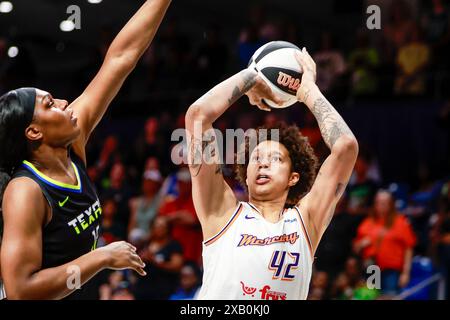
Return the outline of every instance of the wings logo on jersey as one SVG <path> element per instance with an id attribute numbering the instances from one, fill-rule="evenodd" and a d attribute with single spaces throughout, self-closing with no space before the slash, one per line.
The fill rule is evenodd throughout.
<path id="1" fill-rule="evenodd" d="M 249 234 L 243 234 L 241 235 L 241 239 L 238 245 L 238 247 L 245 246 L 249 246 L 253 245 L 258 246 L 263 246 L 270 245 L 276 243 L 283 243 L 288 242 L 292 244 L 296 244 L 295 243 L 299 238 L 299 236 L 297 232 L 292 233 L 287 235 L 285 234 L 279 236 L 269 237 L 262 239 L 260 239 L 253 235 Z"/>

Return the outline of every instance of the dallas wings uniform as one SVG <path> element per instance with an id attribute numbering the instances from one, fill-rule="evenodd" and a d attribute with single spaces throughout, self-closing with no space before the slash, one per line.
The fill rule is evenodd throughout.
<path id="1" fill-rule="evenodd" d="M 42 269 L 50 268 L 62 265 L 74 260 L 96 248 L 99 234 L 100 219 L 102 211 L 95 189 L 89 178 L 84 164 L 81 159 L 71 152 L 72 165 L 78 181 L 77 185 L 72 185 L 59 182 L 45 175 L 28 161 L 24 161 L 22 165 L 14 174 L 12 178 L 28 177 L 38 184 L 52 211 L 51 221 L 42 229 Z M 91 279 L 80 289 L 71 294 L 67 299 L 98 299 L 98 291 Z"/>
<path id="2" fill-rule="evenodd" d="M 266 221 L 258 209 L 248 202 L 240 202 L 231 218 L 222 230 L 215 236 L 203 242 L 203 261 L 204 269 L 203 284 L 197 299 L 247 299 L 270 300 L 307 299 L 311 276 L 313 259 L 311 243 L 301 213 L 297 207 L 287 208 L 281 213 L 281 219 L 276 224 Z"/>

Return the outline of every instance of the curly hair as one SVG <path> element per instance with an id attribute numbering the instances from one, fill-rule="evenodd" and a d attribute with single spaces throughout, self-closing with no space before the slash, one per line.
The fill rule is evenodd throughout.
<path id="1" fill-rule="evenodd" d="M 271 133 L 271 129 L 278 129 L 278 134 L 277 141 L 287 148 L 291 162 L 291 172 L 297 172 L 301 175 L 298 183 L 290 188 L 286 202 L 286 207 L 291 207 L 297 204 L 302 197 L 309 191 L 316 177 L 318 166 L 318 160 L 309 142 L 307 137 L 303 136 L 296 125 L 288 125 L 284 122 L 279 122 L 274 125 L 269 127 L 258 127 L 256 130 L 257 137 L 261 138 L 258 143 L 268 140 L 272 140 Z M 251 152 L 250 148 L 249 137 L 245 137 L 245 144 L 241 150 L 236 153 L 236 158 L 245 159 L 245 163 L 239 164 L 239 161 L 235 161 L 235 171 L 237 180 L 248 193 L 248 187 L 246 183 L 247 173 L 247 169 Z M 258 135 L 261 129 L 267 130 L 267 135 Z"/>

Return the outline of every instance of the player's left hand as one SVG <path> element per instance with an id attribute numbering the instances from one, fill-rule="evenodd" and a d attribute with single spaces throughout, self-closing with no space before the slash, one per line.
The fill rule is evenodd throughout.
<path id="1" fill-rule="evenodd" d="M 250 104 L 257 106 L 260 109 L 264 111 L 271 111 L 271 108 L 265 103 L 264 103 L 263 99 L 267 99 L 272 101 L 277 104 L 281 104 L 283 101 L 273 94 L 272 90 L 270 88 L 264 81 L 260 76 L 256 76 L 256 83 L 249 91 L 245 92 L 249 99 Z"/>
<path id="2" fill-rule="evenodd" d="M 297 61 L 301 67 L 303 72 L 302 76 L 302 80 L 297 93 L 297 99 L 301 102 L 305 103 L 308 97 L 308 92 L 312 86 L 316 86 L 316 75 L 317 77 L 316 65 L 313 59 L 304 47 L 301 52 L 296 52 L 295 57 Z"/>

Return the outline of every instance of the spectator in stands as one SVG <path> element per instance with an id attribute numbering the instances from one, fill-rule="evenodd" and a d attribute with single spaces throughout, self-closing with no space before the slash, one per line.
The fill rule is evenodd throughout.
<path id="1" fill-rule="evenodd" d="M 122 285 L 120 284 L 126 281 L 125 272 L 126 271 L 113 271 L 108 274 L 107 278 L 107 282 L 101 285 L 99 289 L 99 299 L 102 300 L 112 300 L 112 296 L 114 291 L 118 289 Z"/>
<path id="2" fill-rule="evenodd" d="M 407 42 L 407 37 L 410 35 L 414 28 L 415 24 L 414 20 L 412 18 L 410 5 L 407 1 L 403 0 L 392 1 L 392 3 L 390 10 L 390 19 L 387 25 L 383 29 L 384 36 L 386 41 L 385 48 L 385 55 L 393 59 L 397 52 L 397 50 Z"/>
<path id="3" fill-rule="evenodd" d="M 102 242 L 106 245 L 116 241 L 125 240 L 127 234 L 126 229 L 123 224 L 116 220 L 117 210 L 117 204 L 114 198 L 106 198 L 102 200 L 102 216 L 100 232 Z"/>
<path id="4" fill-rule="evenodd" d="M 323 300 L 328 299 L 328 294 L 329 276 L 326 272 L 320 271 L 316 271 L 318 272 L 313 272 L 312 279 L 310 287 L 310 292 L 308 296 L 308 300 Z"/>
<path id="5" fill-rule="evenodd" d="M 200 262 L 202 246 L 202 234 L 200 226 L 193 203 L 191 191 L 192 186 L 190 173 L 187 167 L 181 167 L 176 175 L 178 196 L 174 199 L 169 199 L 162 204 L 159 212 L 159 216 L 163 216 L 167 218 L 173 226 L 171 234 L 174 240 L 178 241 L 181 245 L 183 250 L 184 259 L 198 264 Z"/>
<path id="6" fill-rule="evenodd" d="M 348 276 L 344 273 L 342 273 L 338 275 L 333 284 L 330 294 L 333 299 L 342 300 L 348 300 L 352 299 L 353 295 L 353 288 L 350 286 Z"/>
<path id="7" fill-rule="evenodd" d="M 395 84 L 395 94 L 422 95 L 426 92 L 426 74 L 425 72 L 430 62 L 431 56 L 430 47 L 422 39 L 421 32 L 417 26 L 415 26 L 411 29 L 411 33 L 406 37 L 407 39 L 404 44 L 399 47 L 396 57 L 397 69 L 397 74 Z"/>
<path id="8" fill-rule="evenodd" d="M 259 38 L 258 31 L 256 27 L 252 26 L 248 26 L 241 30 L 238 42 L 237 52 L 238 54 L 239 64 L 241 68 L 247 67 L 249 61 L 252 56 L 256 50 L 264 44 L 265 44 L 265 41 Z"/>
<path id="9" fill-rule="evenodd" d="M 340 82 L 339 80 L 346 70 L 346 64 L 342 52 L 335 47 L 333 35 L 329 32 L 323 32 L 321 36 L 321 46 L 318 52 L 313 57 L 317 67 L 317 84 L 323 93 L 324 91 L 328 95 L 335 96 Z"/>
<path id="10" fill-rule="evenodd" d="M 327 272 L 330 278 L 330 282 L 333 282 L 337 275 L 344 269 L 347 258 L 352 252 L 352 241 L 356 235 L 356 232 L 359 225 L 364 217 L 360 215 L 352 215 L 347 212 L 347 198 L 343 197 L 338 203 L 335 210 L 335 214 L 329 226 L 323 236 L 316 253 L 316 257 L 315 266 L 317 270 L 323 271 Z"/>
<path id="11" fill-rule="evenodd" d="M 200 287 L 201 281 L 201 273 L 199 268 L 196 264 L 187 262 L 183 267 L 181 271 L 180 278 L 180 285 L 174 294 L 171 295 L 170 300 L 194 300 L 198 291 Z"/>
<path id="12" fill-rule="evenodd" d="M 379 295 L 377 288 L 372 289 L 368 287 L 363 275 L 362 264 L 359 258 L 354 256 L 349 256 L 345 264 L 345 269 L 338 276 L 333 284 L 331 291 L 331 296 L 341 300 L 375 300 Z"/>
<path id="13" fill-rule="evenodd" d="M 356 162 L 353 175 L 350 180 L 347 191 L 348 203 L 348 211 L 350 214 L 361 215 L 367 215 L 370 207 L 372 205 L 372 201 L 377 189 L 377 184 L 369 175 L 370 161 L 370 157 L 367 152 L 361 151 Z"/>
<path id="14" fill-rule="evenodd" d="M 358 96 L 374 94 L 378 87 L 378 78 L 376 70 L 380 63 L 380 59 L 379 54 L 376 48 L 370 46 L 368 35 L 366 31 L 361 30 L 357 32 L 356 47 L 350 53 L 348 61 L 348 67 L 350 72 L 351 80 L 350 90 L 353 96 Z"/>
<path id="15" fill-rule="evenodd" d="M 158 169 L 149 169 L 144 172 L 142 179 L 142 194 L 131 199 L 129 204 L 130 208 L 130 220 L 128 226 L 129 241 L 133 243 L 138 243 L 144 238 L 149 235 L 150 230 L 149 229 L 150 223 L 156 215 L 159 209 L 160 205 L 165 193 L 162 187 L 162 182 L 163 178 Z M 152 164 L 149 160 L 148 164 Z"/>
<path id="16" fill-rule="evenodd" d="M 131 290 L 131 286 L 129 282 L 125 281 L 119 284 L 118 288 L 115 289 L 112 293 L 111 300 L 135 300 L 135 298 Z"/>
<path id="17" fill-rule="evenodd" d="M 149 117 L 146 121 L 144 125 L 144 131 L 143 135 L 138 138 L 135 145 L 135 160 L 137 163 L 137 168 L 139 172 L 143 172 L 148 158 L 153 157 L 157 158 L 161 164 L 168 158 L 166 149 L 165 142 L 166 141 L 162 135 L 160 126 L 158 118 L 154 117 Z M 162 170 L 161 168 L 158 169 Z"/>
<path id="18" fill-rule="evenodd" d="M 109 135 L 111 136 L 106 137 L 105 141 L 98 157 L 98 160 L 93 168 L 96 172 L 96 175 L 99 179 L 108 178 L 108 174 L 110 171 L 114 163 L 118 162 L 120 159 L 118 147 L 118 139 L 113 135 Z"/>
<path id="19" fill-rule="evenodd" d="M 122 162 L 115 162 L 112 167 L 109 176 L 109 180 L 105 182 L 103 191 L 103 195 L 107 198 L 111 198 L 115 201 L 117 208 L 117 213 L 115 218 L 117 222 L 127 226 L 129 218 L 129 208 L 128 206 L 129 200 L 133 194 L 133 190 L 127 179 L 126 168 Z"/>
<path id="20" fill-rule="evenodd" d="M 413 255 L 413 251 L 416 241 L 416 237 L 407 219 L 396 211 L 394 198 L 387 190 L 379 190 L 375 197 L 374 205 L 369 216 L 360 224 L 354 243 L 354 251 L 362 255 L 365 266 L 375 264 L 382 270 L 381 281 L 381 289 L 383 294 L 394 295 L 398 293 L 399 289 L 406 286 L 409 282 L 411 263 Z"/>
<path id="21" fill-rule="evenodd" d="M 171 234 L 171 226 L 169 220 L 164 217 L 158 216 L 151 222 L 150 231 L 151 236 L 148 243 L 144 249 L 138 253 L 147 266 L 143 269 L 147 272 L 148 276 L 139 278 L 135 284 L 133 291 L 134 296 L 138 299 L 151 300 L 167 300 L 176 289 L 179 279 L 179 273 L 184 263 L 183 258 L 182 248 L 178 242 L 172 239 Z"/>

